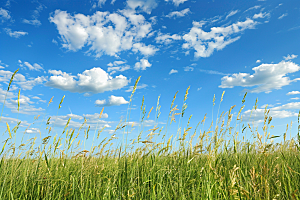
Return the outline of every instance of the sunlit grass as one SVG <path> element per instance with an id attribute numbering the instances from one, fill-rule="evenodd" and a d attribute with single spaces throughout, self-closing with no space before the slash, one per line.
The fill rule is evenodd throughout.
<path id="1" fill-rule="evenodd" d="M 231 113 L 235 105 L 230 107 L 229 111 L 220 115 L 214 124 L 213 118 L 209 129 L 197 131 L 198 126 L 205 124 L 206 115 L 194 128 L 190 126 L 191 114 L 186 126 L 182 126 L 182 119 L 187 108 L 188 87 L 185 94 L 181 112 L 174 103 L 177 93 L 173 97 L 166 127 L 159 127 L 157 122 L 160 115 L 159 97 L 158 96 L 155 118 L 155 124 L 146 136 L 143 124 L 145 117 L 148 119 L 153 107 L 149 111 L 147 115 L 143 96 L 138 133 L 138 137 L 129 144 L 128 137 L 134 124 L 130 124 L 130 110 L 133 95 L 140 78 L 136 82 L 130 98 L 129 109 L 125 121 L 118 124 L 115 130 L 123 130 L 123 136 L 122 141 L 118 141 L 114 134 L 104 139 L 97 145 L 93 146 L 105 127 L 98 130 L 98 125 L 93 135 L 93 143 L 90 150 L 85 150 L 85 143 L 90 137 L 90 128 L 84 131 L 84 141 L 78 140 L 79 134 L 83 126 L 87 123 L 86 118 L 78 130 L 68 128 L 69 120 L 60 135 L 53 135 L 53 127 L 50 123 L 50 117 L 46 123 L 46 137 L 41 138 L 41 144 L 36 148 L 36 137 L 17 147 L 20 152 L 16 156 L 16 148 L 12 138 L 16 136 L 20 121 L 12 130 L 6 122 L 7 129 L 4 134 L 7 138 L 4 142 L 1 149 L 0 174 L 0 199 L 165 199 L 300 199 L 299 187 L 300 183 L 300 138 L 299 131 L 296 139 L 286 140 L 286 132 L 281 143 L 274 143 L 273 139 L 279 136 L 270 136 L 270 130 L 273 126 L 269 127 L 272 117 L 268 115 L 270 110 L 266 107 L 262 134 L 248 124 L 243 128 L 241 133 L 237 132 L 235 127 L 230 126 L 233 114 Z M 176 134 L 166 138 L 170 124 L 176 123 L 176 115 L 179 115 L 178 130 Z M 240 141 L 241 136 L 245 136 L 245 128 L 251 132 L 252 141 L 244 140 Z M 242 121 L 241 114 L 244 104 L 237 115 L 237 121 Z M 104 107 L 100 112 L 99 119 L 103 113 Z M 58 106 L 59 110 L 65 95 Z M 79 148 L 83 141 L 84 149 Z M 241 103 L 245 102 L 246 93 Z M 213 108 L 215 104 L 215 95 L 213 101 Z M 254 110 L 258 109 L 255 102 Z M 297 119 L 299 124 L 300 112 Z M 157 139 L 163 140 L 158 143 Z M 223 92 L 220 103 L 223 99 Z M 52 102 L 52 97 L 48 104 Z M 20 97 L 19 90 L 18 101 Z"/>

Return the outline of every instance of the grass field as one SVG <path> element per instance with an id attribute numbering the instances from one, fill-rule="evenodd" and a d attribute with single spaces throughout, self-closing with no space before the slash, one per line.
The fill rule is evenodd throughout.
<path id="1" fill-rule="evenodd" d="M 127 141 L 128 131 L 129 112 L 124 124 L 119 124 L 116 129 L 124 130 L 123 138 L 113 149 L 112 144 L 116 142 L 115 135 L 105 139 L 100 143 L 88 150 L 79 148 L 78 133 L 73 129 L 68 129 L 68 123 L 60 136 L 51 134 L 51 124 L 47 120 L 47 136 L 42 139 L 42 144 L 35 148 L 36 137 L 17 147 L 14 143 L 20 123 L 11 129 L 8 124 L 4 135 L 8 137 L 0 147 L 1 154 L 0 169 L 0 199 L 116 199 L 300 199 L 300 153 L 299 130 L 297 138 L 286 140 L 285 133 L 281 143 L 274 143 L 273 139 L 277 137 L 270 134 L 272 117 L 268 116 L 269 110 L 265 109 L 265 115 L 262 135 L 249 124 L 240 133 L 232 131 L 234 127 L 229 126 L 233 116 L 232 112 L 233 105 L 226 114 L 222 113 L 215 124 L 211 123 L 209 130 L 202 130 L 193 132 L 188 123 L 185 127 L 179 127 L 177 135 L 173 135 L 169 138 L 165 138 L 170 123 L 175 123 L 175 116 L 179 115 L 179 119 L 183 118 L 187 105 L 188 88 L 185 95 L 181 112 L 174 103 L 176 93 L 171 104 L 168 123 L 164 129 L 155 125 L 145 139 L 142 129 L 139 136 L 129 144 Z M 246 128 L 252 133 L 252 141 L 238 139 L 243 135 Z M 141 107 L 141 124 L 146 116 L 143 106 L 144 100 Z M 157 120 L 160 115 L 160 107 L 158 101 L 155 116 Z M 140 77 L 136 81 L 130 100 L 130 104 L 139 81 Z M 12 77 L 8 87 L 8 91 L 17 70 Z M 100 128 L 98 135 L 94 135 L 93 140 L 104 130 Z M 239 111 L 237 119 L 243 121 L 239 117 L 243 107 Z M 87 139 L 89 131 L 85 131 L 85 140 Z M 205 117 L 197 126 L 205 123 Z M 163 139 L 160 143 L 156 142 L 157 138 Z M 63 98 L 59 105 L 58 110 L 63 102 Z M 241 103 L 245 103 L 245 95 Z M 297 119 L 299 124 L 300 111 Z M 225 139 L 229 134 L 230 140 Z M 224 117 L 227 117 L 226 124 Z M 221 99 L 221 104 L 224 92 Z"/>

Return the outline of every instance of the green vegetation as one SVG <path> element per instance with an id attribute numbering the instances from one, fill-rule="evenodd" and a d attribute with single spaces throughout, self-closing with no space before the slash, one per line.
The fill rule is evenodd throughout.
<path id="1" fill-rule="evenodd" d="M 4 141 L 1 149 L 0 174 L 0 199 L 134 199 L 300 199 L 300 154 L 299 131 L 296 139 L 286 140 L 286 133 L 281 143 L 274 143 L 273 139 L 278 136 L 271 136 L 268 131 L 272 117 L 268 116 L 270 110 L 266 107 L 262 134 L 249 125 L 242 128 L 242 133 L 232 132 L 234 127 L 230 127 L 233 106 L 228 110 L 226 126 L 224 117 L 226 113 L 222 113 L 216 124 L 212 122 L 208 131 L 197 131 L 198 126 L 205 123 L 206 117 L 196 126 L 194 133 L 189 125 L 190 117 L 186 128 L 181 129 L 181 120 L 187 107 L 186 100 L 189 92 L 187 88 L 181 112 L 175 113 L 178 109 L 174 102 L 177 92 L 174 96 L 169 113 L 169 121 L 165 128 L 156 126 L 151 129 L 146 139 L 142 140 L 143 127 L 139 130 L 140 136 L 128 145 L 127 138 L 130 126 L 127 119 L 115 128 L 124 131 L 123 141 L 115 149 L 111 147 L 115 139 L 114 134 L 110 138 L 106 138 L 98 145 L 92 147 L 90 151 L 81 149 L 77 148 L 82 141 L 77 141 L 80 130 L 68 129 L 69 120 L 60 137 L 54 136 L 53 143 L 49 144 L 52 127 L 48 127 L 50 118 L 47 121 L 47 135 L 37 149 L 34 145 L 37 138 L 32 138 L 28 142 L 17 147 L 21 153 L 16 155 L 16 147 L 12 140 L 16 135 L 20 122 L 12 130 L 6 122 L 7 131 L 4 135 L 9 138 Z M 171 122 L 175 121 L 175 115 L 179 115 L 178 130 L 177 135 L 165 138 Z M 252 142 L 238 140 L 248 129 L 252 133 Z M 146 117 L 146 113 L 143 99 L 141 109 L 141 125 Z M 159 96 L 155 115 L 156 123 L 160 115 Z M 135 84 L 130 100 L 129 108 L 131 108 L 131 99 L 134 93 L 140 77 Z M 85 133 L 85 140 L 89 138 L 89 128 Z M 157 144 L 156 140 L 161 136 L 163 142 Z M 242 106 L 236 119 L 242 121 L 239 117 L 243 108 Z M 104 129 L 99 129 L 97 135 L 97 139 Z M 245 103 L 246 93 L 241 103 Z M 149 111 L 147 118 L 152 111 L 153 107 Z M 299 125 L 300 112 L 297 120 Z M 59 107 L 64 102 L 62 98 Z M 213 98 L 213 107 L 216 102 Z M 253 109 L 257 108 L 256 102 Z M 231 137 L 227 141 L 226 137 Z M 100 118 L 103 112 L 102 108 Z M 52 98 L 48 105 L 52 102 Z"/>

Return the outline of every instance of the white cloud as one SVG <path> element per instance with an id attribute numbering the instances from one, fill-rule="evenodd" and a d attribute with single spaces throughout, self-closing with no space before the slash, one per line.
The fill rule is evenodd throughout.
<path id="1" fill-rule="evenodd" d="M 89 119 L 89 123 L 90 121 L 91 120 L 98 120 L 100 116 L 100 113 L 95 113 L 93 114 L 83 114 L 84 117 L 88 119 Z M 104 118 L 108 118 L 108 114 L 106 113 L 102 113 L 101 118 L 101 119 Z"/>
<path id="2" fill-rule="evenodd" d="M 178 73 L 178 70 L 171 69 L 171 72 L 170 70 L 169 75 L 174 73 Z"/>
<path id="3" fill-rule="evenodd" d="M 300 98 L 298 97 L 294 97 L 296 98 L 289 98 L 292 100 L 299 100 Z"/>
<path id="4" fill-rule="evenodd" d="M 256 63 L 260 63 L 261 61 L 262 60 L 257 60 Z"/>
<path id="5" fill-rule="evenodd" d="M 212 70 L 207 70 L 199 69 L 200 72 L 203 72 L 209 74 L 223 75 L 229 75 L 218 71 Z"/>
<path id="6" fill-rule="evenodd" d="M 0 60 L 0 69 L 5 69 L 3 68 L 10 66 L 4 63 Z"/>
<path id="7" fill-rule="evenodd" d="M 118 106 L 122 104 L 126 104 L 130 103 L 123 98 L 124 97 L 119 97 L 112 95 L 109 98 L 109 100 L 107 104 L 106 100 L 96 100 L 95 102 L 96 106 L 100 106 L 102 107 L 109 106 L 113 106 L 118 105 Z"/>
<path id="8" fill-rule="evenodd" d="M 68 115 L 60 116 L 52 116 L 50 122 L 50 124 L 54 125 L 56 127 L 65 127 L 65 126 L 70 117 L 71 119 L 68 127 L 71 128 L 77 129 L 82 126 L 82 122 L 74 121 L 74 119 L 81 120 L 83 120 L 83 117 L 78 115 L 70 114 L 66 114 Z M 109 116 L 105 113 L 104 112 L 102 116 L 99 120 L 99 113 L 96 113 L 92 115 L 90 114 L 83 114 L 83 115 L 87 120 L 85 128 L 86 127 L 90 127 L 90 130 L 94 130 L 97 128 L 103 128 L 104 126 L 111 127 L 109 124 L 110 122 L 102 120 L 102 118 L 108 118 L 105 116 Z"/>
<path id="9" fill-rule="evenodd" d="M 298 57 L 298 55 L 293 55 L 295 54 L 289 55 L 289 54 L 285 57 L 286 56 L 282 57 L 286 60 L 290 60 L 294 59 Z"/>
<path id="10" fill-rule="evenodd" d="M 28 128 L 28 130 L 27 128 L 25 132 L 28 134 L 31 134 L 40 133 L 40 129 L 38 128 Z"/>
<path id="11" fill-rule="evenodd" d="M 27 32 L 19 31 L 13 31 L 9 28 L 4 28 L 5 32 L 11 37 L 20 38 L 18 37 L 22 36 L 29 34 Z"/>
<path id="12" fill-rule="evenodd" d="M 41 4 L 40 3 L 33 12 L 32 17 L 31 15 L 32 19 L 31 20 L 25 19 L 24 18 L 22 22 L 28 24 L 30 24 L 36 26 L 40 26 L 41 24 L 40 20 L 38 20 L 39 15 L 40 17 L 40 12 L 45 8 L 47 7 Z"/>
<path id="13" fill-rule="evenodd" d="M 127 0 L 127 6 L 131 8 L 133 10 L 134 10 L 139 7 L 142 10 L 148 14 L 151 14 L 151 11 L 158 6 L 157 5 L 157 4 L 155 0 Z"/>
<path id="14" fill-rule="evenodd" d="M 249 87 L 258 86 L 250 91 L 252 93 L 258 93 L 263 92 L 268 93 L 275 89 L 281 89 L 281 87 L 288 85 L 293 82 L 300 80 L 300 77 L 290 81 L 289 77 L 286 77 L 286 74 L 296 72 L 300 70 L 300 68 L 296 63 L 290 62 L 281 61 L 280 63 L 276 64 L 261 64 L 260 66 L 252 68 L 255 72 L 253 75 L 246 73 L 233 74 L 232 76 L 226 76 L 221 79 L 222 81 L 220 88 L 232 88 L 235 86 Z"/>
<path id="15" fill-rule="evenodd" d="M 171 1 L 172 1 L 175 6 L 178 6 L 186 1 L 189 1 L 187 0 L 170 0 Z M 168 0 L 164 0 L 167 2 L 170 1 Z"/>
<path id="16" fill-rule="evenodd" d="M 146 84 L 140 84 L 142 85 L 137 85 L 136 88 L 136 90 L 141 89 L 148 87 L 148 85 Z M 128 89 L 124 92 L 132 92 L 133 91 L 133 87 L 135 86 L 130 86 L 129 89 Z"/>
<path id="17" fill-rule="evenodd" d="M 184 71 L 193 71 L 195 69 L 193 67 L 187 66 L 185 68 L 184 66 Z"/>
<path id="18" fill-rule="evenodd" d="M 77 74 L 77 76 L 74 76 L 65 72 L 54 70 L 49 70 L 48 72 L 54 75 L 49 78 L 49 81 L 44 85 L 51 87 L 57 88 L 66 91 L 82 93 L 90 92 L 95 93 L 101 93 L 106 91 L 110 91 L 120 89 L 125 86 L 130 82 L 125 76 L 121 75 L 117 76 L 114 78 L 108 75 L 105 71 L 100 68 L 93 68 L 89 70 L 85 70 L 82 74 Z M 74 79 L 79 79 L 78 81 Z"/>
<path id="19" fill-rule="evenodd" d="M 52 43 L 56 44 L 57 46 L 58 44 L 58 42 L 54 39 L 52 39 Z"/>
<path id="20" fill-rule="evenodd" d="M 41 24 L 42 23 L 38 20 L 36 19 L 31 20 L 23 19 L 23 21 L 21 22 L 28 24 L 35 25 L 36 26 L 40 26 Z"/>
<path id="21" fill-rule="evenodd" d="M 54 14 L 53 12 L 48 20 L 56 25 L 59 33 L 63 42 L 62 46 L 69 50 L 76 51 L 81 49 L 86 46 L 89 46 L 88 55 L 93 55 L 97 57 L 101 57 L 104 54 L 116 57 L 119 52 L 132 49 L 136 51 L 139 47 L 150 49 L 153 53 L 154 48 L 150 46 L 146 46 L 140 42 L 141 39 L 147 37 L 153 27 L 150 22 L 146 21 L 143 15 L 137 14 L 131 10 L 121 10 L 116 13 L 102 12 L 98 11 L 91 16 L 80 14 L 76 14 L 73 16 L 65 11 L 56 10 Z M 139 1 L 132 1 L 135 6 L 134 2 L 140 5 Z M 139 50 L 143 53 L 148 53 L 147 51 Z"/>
<path id="22" fill-rule="evenodd" d="M 0 8 L 0 19 L 2 23 L 7 20 L 11 19 L 11 17 L 8 10 L 6 10 L 2 8 Z"/>
<path id="23" fill-rule="evenodd" d="M 191 11 L 189 10 L 191 9 L 187 8 L 181 11 L 177 11 L 171 12 L 167 15 L 165 16 L 169 18 L 175 17 L 173 18 L 183 17 Z"/>
<path id="24" fill-rule="evenodd" d="M 134 69 L 137 71 L 142 70 L 146 70 L 147 67 L 151 67 L 152 65 L 152 63 L 151 65 L 147 59 L 141 59 L 139 62 L 135 63 L 135 65 Z"/>
<path id="25" fill-rule="evenodd" d="M 101 5 L 104 5 L 106 1 L 107 0 L 98 0 L 98 6 L 101 7 L 103 6 Z"/>
<path id="26" fill-rule="evenodd" d="M 264 13 L 260 12 L 259 14 L 255 14 L 253 17 L 253 19 L 263 18 L 268 17 L 270 17 L 270 13 L 265 13 L 267 12 Z"/>
<path id="27" fill-rule="evenodd" d="M 4 101 L 6 95 L 6 98 L 5 106 L 10 109 L 12 113 L 17 113 L 33 115 L 40 114 L 40 112 L 44 110 L 41 107 L 37 108 L 33 105 L 31 105 L 35 103 L 31 101 L 29 97 L 26 96 L 21 93 L 19 101 L 20 103 L 19 112 L 18 109 L 18 92 L 14 93 L 13 90 L 9 90 L 9 92 L 6 91 L 8 90 L 2 90 L 4 89 L 0 88 L 0 101 L 3 105 Z M 3 122 L 2 119 L 1 117 L 1 122 Z M 6 92 L 7 93 L 7 97 L 6 94 Z"/>
<path id="28" fill-rule="evenodd" d="M 136 54 L 138 51 L 142 53 L 143 55 L 148 56 L 154 55 L 156 51 L 157 51 L 159 50 L 152 45 L 150 45 L 146 46 L 145 44 L 141 43 L 136 43 L 134 44 L 133 45 L 133 50 Z"/>
<path id="29" fill-rule="evenodd" d="M 300 91 L 290 91 L 292 92 L 288 92 L 287 95 L 291 95 L 300 94 Z"/>
<path id="30" fill-rule="evenodd" d="M 47 80 L 46 77 L 43 76 L 35 78 L 29 78 L 29 80 L 26 79 L 25 76 L 18 72 L 14 77 L 13 84 L 17 84 L 24 90 L 31 90 L 35 85 L 40 84 L 41 84 Z M 8 84 L 13 73 L 13 72 L 10 71 L 0 70 L 0 82 L 4 82 Z"/>
<path id="31" fill-rule="evenodd" d="M 130 66 L 128 65 L 119 66 L 126 63 L 125 61 L 114 61 L 112 64 L 111 62 L 108 64 L 106 65 L 109 66 L 107 70 L 109 73 L 110 71 L 110 75 L 111 75 L 117 72 L 117 71 L 122 72 L 127 70 L 130 69 Z"/>
<path id="32" fill-rule="evenodd" d="M 39 71 L 44 69 L 39 65 L 40 64 L 34 63 L 33 66 L 29 63 L 28 62 L 24 62 L 24 66 L 25 64 L 29 69 L 30 70 Z"/>
<path id="33" fill-rule="evenodd" d="M 168 44 L 172 42 L 174 40 L 180 40 L 183 38 L 180 35 L 176 34 L 171 35 L 169 34 L 163 34 L 159 32 L 157 37 L 155 39 L 157 43 L 161 43 Z"/>
<path id="34" fill-rule="evenodd" d="M 233 24 L 226 27 L 212 27 L 210 32 L 206 32 L 201 29 L 196 23 L 193 23 L 193 27 L 191 28 L 190 32 L 184 35 L 183 38 L 186 42 L 181 46 L 185 49 L 193 48 L 197 51 L 194 54 L 195 57 L 210 57 L 215 50 L 221 50 L 228 45 L 238 40 L 241 36 L 231 37 L 247 29 L 253 29 L 257 23 L 251 19 L 247 19 L 246 21 L 242 22 L 238 22 Z"/>
<path id="35" fill-rule="evenodd" d="M 235 10 L 233 11 L 232 11 L 227 15 L 225 19 L 227 20 L 228 18 L 238 13 L 239 11 L 240 10 Z"/>
<path id="36" fill-rule="evenodd" d="M 245 12 L 255 9 L 257 9 L 261 7 L 261 5 L 257 5 L 257 6 L 250 7 L 250 8 L 244 11 Z"/>
<path id="37" fill-rule="evenodd" d="M 117 71 L 122 72 L 127 70 L 131 68 L 130 67 L 129 65 L 125 65 L 123 66 L 118 66 L 112 67 L 108 67 L 107 71 L 110 72 L 110 76 L 111 75 L 117 72 Z"/>
<path id="38" fill-rule="evenodd" d="M 289 13 L 284 13 L 286 14 L 282 14 L 279 18 L 278 16 L 278 19 L 281 19 L 287 16 L 288 14 Z"/>

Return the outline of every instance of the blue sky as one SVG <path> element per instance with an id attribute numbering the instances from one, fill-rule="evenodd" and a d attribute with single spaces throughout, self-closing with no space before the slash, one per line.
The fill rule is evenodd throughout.
<path id="1" fill-rule="evenodd" d="M 90 135 L 105 126 L 100 138 L 115 136 L 121 139 L 123 131 L 113 132 L 121 119 L 125 120 L 132 90 L 136 79 L 141 76 L 137 89 L 133 97 L 129 125 L 134 129 L 128 138 L 137 138 L 139 131 L 144 125 L 142 139 L 146 138 L 148 131 L 156 125 L 165 129 L 173 96 L 179 91 L 174 104 L 181 110 L 186 89 L 190 86 L 185 114 L 181 120 L 182 128 L 186 128 L 188 118 L 192 115 L 190 123 L 192 136 L 197 124 L 207 112 L 207 121 L 197 129 L 197 137 L 201 131 L 208 129 L 213 117 L 216 122 L 221 94 L 225 91 L 219 113 L 228 111 L 231 106 L 237 105 L 232 111 L 233 119 L 231 126 L 235 127 L 235 120 L 242 104 L 243 94 L 248 93 L 242 114 L 244 123 L 253 122 L 261 135 L 266 104 L 273 119 L 271 123 L 275 128 L 270 131 L 272 135 L 283 135 L 287 125 L 292 123 L 292 129 L 288 131 L 287 136 L 295 137 L 297 132 L 297 118 L 300 107 L 299 71 L 300 19 L 300 2 L 295 0 L 224 1 L 220 0 L 195 1 L 189 0 L 136 0 L 42 1 L 0 1 L 0 99 L 2 107 L 10 78 L 15 70 L 20 69 L 16 75 L 7 96 L 0 124 L 2 132 L 1 141 L 8 138 L 6 123 L 12 128 L 21 120 L 16 143 L 20 143 L 24 132 L 24 139 L 35 137 L 40 138 L 40 130 L 43 138 L 47 136 L 46 121 L 50 117 L 51 136 L 60 135 L 70 117 L 69 128 L 78 130 L 86 117 L 87 122 L 80 133 L 79 139 L 83 139 L 85 130 L 90 126 Z M 175 123 L 169 124 L 167 136 L 176 135 L 179 119 L 177 114 Z M 143 96 L 144 94 L 146 115 L 143 125 L 139 123 Z M 156 120 L 155 111 L 159 95 L 160 117 Z M 258 107 L 248 119 L 257 97 Z M 90 148 L 92 135 L 85 145 Z M 20 89 L 20 111 L 17 101 Z M 59 110 L 59 104 L 64 94 L 65 98 Z M 99 114 L 104 106 L 104 113 L 99 120 Z M 214 109 L 212 103 L 214 94 L 216 98 Z M 54 95 L 53 102 L 47 107 L 49 101 Z M 146 118 L 152 106 L 154 110 Z M 38 119 L 33 118 L 40 115 Z"/>

